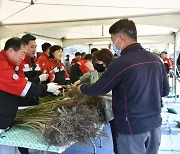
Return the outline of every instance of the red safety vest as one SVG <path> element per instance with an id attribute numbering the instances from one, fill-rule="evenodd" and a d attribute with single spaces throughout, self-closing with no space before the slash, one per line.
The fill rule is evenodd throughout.
<path id="1" fill-rule="evenodd" d="M 16 66 L 13 64 L 12 64 L 7 55 L 5 51 L 1 51 L 0 54 L 0 90 L 5 92 L 19 96 L 25 96 L 31 85 L 31 82 L 29 82 L 24 78 L 19 77 L 15 70 Z"/>

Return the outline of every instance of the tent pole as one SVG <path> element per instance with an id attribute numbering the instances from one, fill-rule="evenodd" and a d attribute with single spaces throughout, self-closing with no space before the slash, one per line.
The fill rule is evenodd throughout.
<path id="1" fill-rule="evenodd" d="M 175 95 L 175 104 L 177 100 L 176 84 L 177 84 L 176 81 L 176 76 L 175 78 L 176 74 L 176 35 L 178 35 L 174 32 L 172 32 L 172 34 L 174 38 L 174 61 L 173 59 L 174 63 L 174 69 L 173 67 L 174 72 L 175 77 L 174 75 L 173 77 L 174 83 L 174 87 L 171 87 L 175 90 L 173 90 Z"/>
<path id="2" fill-rule="evenodd" d="M 102 36 L 104 36 L 104 26 L 102 24 Z"/>
<path id="3" fill-rule="evenodd" d="M 92 44 L 90 44 L 92 43 L 88 44 L 89 48 L 89 52 L 91 55 L 91 48 Z"/>

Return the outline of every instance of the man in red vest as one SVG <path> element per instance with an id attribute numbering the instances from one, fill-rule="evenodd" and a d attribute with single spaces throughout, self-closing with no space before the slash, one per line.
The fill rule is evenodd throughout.
<path id="1" fill-rule="evenodd" d="M 0 52 L 0 134 L 7 130 L 8 129 L 13 125 L 13 122 L 17 112 L 19 103 L 21 100 L 21 98 L 38 97 L 47 91 L 53 93 L 57 91 L 60 87 L 55 83 L 43 84 L 39 84 L 33 83 L 29 81 L 25 78 L 18 75 L 18 73 L 17 69 L 20 64 L 24 59 L 27 51 L 27 47 L 26 43 L 21 40 L 20 38 L 15 37 L 8 40 L 5 45 L 4 50 Z M 13 147 L 5 146 L 0 146 L 0 153 L 7 153 L 11 154 L 13 149 Z"/>

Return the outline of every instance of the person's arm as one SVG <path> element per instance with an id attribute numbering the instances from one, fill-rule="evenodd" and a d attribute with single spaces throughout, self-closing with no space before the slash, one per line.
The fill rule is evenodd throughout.
<path id="1" fill-rule="evenodd" d="M 75 86 L 86 83 L 89 81 L 91 85 L 92 84 L 95 83 L 99 78 L 99 73 L 95 70 L 92 71 L 87 73 L 85 73 L 81 78 L 80 76 L 80 80 L 78 80 L 74 83 L 74 87 Z"/>
<path id="2" fill-rule="evenodd" d="M 80 84 L 86 83 L 86 82 L 90 80 L 91 73 L 89 72 L 87 73 L 86 73 L 81 77 L 80 78 Z"/>
<path id="3" fill-rule="evenodd" d="M 11 68 L 6 65 L 5 66 L 0 68 L 0 73 L 1 71 L 0 78 L 0 90 L 1 90 L 8 93 L 19 96 L 23 96 L 27 91 L 31 85 L 31 82 L 28 82 L 26 78 L 25 80 L 25 77 L 21 77 L 16 74 Z"/>
<path id="4" fill-rule="evenodd" d="M 31 85 L 28 90 L 25 96 L 28 97 L 39 97 L 44 93 L 47 91 L 47 85 L 45 84 L 41 84 L 31 83 Z"/>
<path id="5" fill-rule="evenodd" d="M 169 69 L 172 69 L 173 67 L 172 61 L 169 59 L 168 60 L 168 65 Z"/>
<path id="6" fill-rule="evenodd" d="M 122 69 L 120 68 L 117 69 L 117 68 L 116 64 L 112 64 L 114 65 L 109 65 L 108 69 L 107 70 L 94 84 L 88 85 L 80 85 L 78 88 L 78 90 L 84 94 L 95 96 L 96 96 L 100 95 L 98 96 L 104 95 L 114 88 L 121 80 L 121 78 L 123 74 L 122 73 L 124 72 L 119 71 Z"/>
<path id="7" fill-rule="evenodd" d="M 39 83 L 40 81 L 40 80 L 39 76 L 31 77 L 29 77 L 28 73 L 32 73 L 30 72 L 25 72 L 25 76 L 27 77 L 28 81 L 35 83 Z M 39 74 L 40 74 L 40 73 L 39 72 Z"/>
<path id="8" fill-rule="evenodd" d="M 61 86 L 56 83 L 52 83 L 54 82 L 50 83 L 46 84 L 48 85 L 45 84 L 41 84 L 31 83 L 31 85 L 25 96 L 28 97 L 40 97 L 43 93 L 47 92 L 46 91 L 54 94 L 55 95 L 59 95 L 60 91 L 58 89 L 62 88 Z"/>
<path id="9" fill-rule="evenodd" d="M 14 95 L 23 97 L 28 96 L 33 96 L 37 97 L 41 96 L 42 93 L 46 91 L 53 93 L 60 88 L 62 87 L 60 86 L 55 83 L 50 83 L 46 85 L 42 85 L 29 82 L 27 79 L 19 77 L 12 69 L 5 65 L 5 66 L 0 68 L 0 73 L 1 71 L 0 78 L 0 90 Z"/>

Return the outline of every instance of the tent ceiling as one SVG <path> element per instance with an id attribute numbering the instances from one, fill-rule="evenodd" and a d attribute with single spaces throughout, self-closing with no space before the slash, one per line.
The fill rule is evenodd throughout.
<path id="1" fill-rule="evenodd" d="M 180 2 L 177 0 L 153 0 L 149 1 L 141 0 L 137 0 L 133 2 L 129 0 L 124 1 L 110 0 L 112 1 L 106 0 L 97 0 L 93 2 L 92 0 L 75 0 L 77 1 L 71 0 L 52 0 L 34 0 L 34 5 L 30 5 L 31 0 L 1 0 L 1 6 L 0 19 L 4 24 L 21 23 L 44 22 L 49 21 L 68 20 L 81 19 L 104 18 L 104 17 L 123 16 L 142 15 L 153 14 L 157 14 L 167 12 L 175 12 L 180 11 L 179 6 Z"/>
<path id="2" fill-rule="evenodd" d="M 108 30 L 110 25 L 121 18 L 127 17 L 134 20 L 137 25 L 139 40 L 146 41 L 154 41 L 152 36 L 159 36 L 167 38 L 166 39 L 160 39 L 165 42 L 172 41 L 171 33 L 180 30 L 180 25 L 178 21 L 180 21 L 180 0 L 153 0 L 149 1 L 143 0 L 130 1 L 130 0 L 123 1 L 111 0 L 96 0 L 93 4 L 93 0 L 75 0 L 77 1 L 69 0 L 52 0 L 34 0 L 34 5 L 30 5 L 31 0 L 0 0 L 0 39 L 16 35 L 24 32 L 31 33 L 36 35 L 61 40 L 63 37 L 64 44 L 69 45 L 76 43 L 85 43 L 110 41 L 109 36 Z M 150 35 L 149 39 L 146 38 Z"/>
<path id="3" fill-rule="evenodd" d="M 50 37 L 58 39 L 64 38 L 65 35 L 65 39 L 71 39 L 84 38 L 88 38 L 109 37 L 109 27 L 112 25 L 107 25 L 103 26 L 101 25 L 97 25 L 95 26 L 80 26 L 76 27 L 60 28 L 54 28 L 42 30 L 35 31 L 31 31 L 31 33 L 38 35 L 42 35 L 43 36 L 45 34 Z M 137 24 L 136 27 L 137 25 L 138 36 L 157 35 L 169 34 L 173 32 L 177 31 L 177 29 L 164 27 L 160 26 L 146 25 L 141 25 Z"/>

